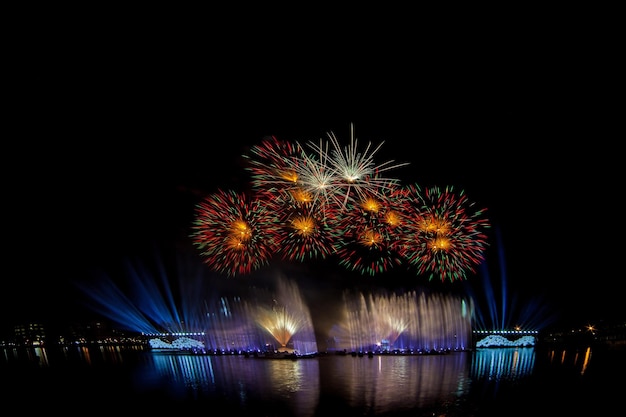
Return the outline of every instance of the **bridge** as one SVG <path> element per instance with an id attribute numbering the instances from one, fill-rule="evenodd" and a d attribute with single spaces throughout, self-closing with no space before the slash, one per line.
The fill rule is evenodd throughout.
<path id="1" fill-rule="evenodd" d="M 473 330 L 473 347 L 524 347 L 533 346 L 536 344 L 539 332 L 538 330 L 526 330 L 516 329 L 510 330 L 506 329 L 495 330 Z"/>

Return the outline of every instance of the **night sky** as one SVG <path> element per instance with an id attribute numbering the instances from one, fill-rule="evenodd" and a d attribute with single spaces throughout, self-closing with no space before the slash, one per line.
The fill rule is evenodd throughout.
<path id="1" fill-rule="evenodd" d="M 31 320 L 61 323 L 85 316 L 84 294 L 77 290 L 76 282 L 95 285 L 102 270 L 123 283 L 120 265 L 129 259 L 151 258 L 155 246 L 168 256 L 179 250 L 194 257 L 189 238 L 195 203 L 219 188 L 243 190 L 250 185 L 242 156 L 267 136 L 303 142 L 320 140 L 333 131 L 343 144 L 349 141 L 351 123 L 361 145 L 384 142 L 374 161 L 410 162 L 389 174 L 408 184 L 448 186 L 465 191 L 471 201 L 486 208 L 491 225 L 486 260 L 492 281 L 506 280 L 507 296 L 551 312 L 563 321 L 596 321 L 624 315 L 621 292 L 622 265 L 621 228 L 621 158 L 616 137 L 610 128 L 616 112 L 610 108 L 611 84 L 601 61 L 581 66 L 581 52 L 571 47 L 552 54 L 550 47 L 503 50 L 494 44 L 480 52 L 456 43 L 454 58 L 433 48 L 415 61 L 382 48 L 371 53 L 299 53 L 289 59 L 272 51 L 243 54 L 235 61 L 224 60 L 224 50 L 205 60 L 192 47 L 108 50 L 99 43 L 88 48 L 53 48 L 43 43 L 25 64 L 15 64 L 16 88 L 9 117 L 17 124 L 4 154 L 5 210 L 5 269 L 1 303 L 4 326 Z M 426 278 L 408 273 L 357 277 L 327 263 L 309 268 L 334 270 L 324 280 L 343 275 L 341 286 L 363 281 L 373 287 L 427 285 Z M 484 288 L 484 273 L 469 273 L 467 283 L 479 294 Z M 320 281 L 315 290 L 334 290 L 341 285 Z M 217 285 L 230 278 L 213 276 Z M 461 283 L 449 284 L 451 289 L 459 290 Z M 582 51 L 591 59 L 592 49 Z"/>

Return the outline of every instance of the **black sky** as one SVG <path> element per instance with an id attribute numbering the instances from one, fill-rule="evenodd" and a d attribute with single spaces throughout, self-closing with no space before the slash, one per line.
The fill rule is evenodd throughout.
<path id="1" fill-rule="evenodd" d="M 589 45 L 526 44 L 519 39 L 507 48 L 495 42 L 477 48 L 461 43 L 428 48 L 425 54 L 415 56 L 382 48 L 343 55 L 339 50 L 309 52 L 304 49 L 288 56 L 250 46 L 234 60 L 224 51 L 167 45 L 110 49 L 102 39 L 92 43 L 71 42 L 60 49 L 44 42 L 15 65 L 15 80 L 9 115 L 12 123 L 4 159 L 6 244 L 2 310 L 3 322 L 8 324 L 41 318 L 66 320 L 83 310 L 74 282 L 93 279 L 93 271 L 115 271 L 125 259 L 145 256 L 153 245 L 185 244 L 195 203 L 218 188 L 242 189 L 250 183 L 241 156 L 268 135 L 304 142 L 323 138 L 331 131 L 347 142 L 351 123 L 361 144 L 384 142 L 375 160 L 411 163 L 395 172 L 406 183 L 454 187 L 465 192 L 477 205 L 485 207 L 494 231 L 486 259 L 497 276 L 501 271 L 499 249 L 504 253 L 508 290 L 524 300 L 544 299 L 563 318 L 594 321 L 622 314 L 620 228 L 621 160 L 616 133 L 609 128 L 615 123 L 610 62 Z M 479 278 L 469 277 L 480 291 Z M 496 228 L 503 241 L 496 244 Z"/>

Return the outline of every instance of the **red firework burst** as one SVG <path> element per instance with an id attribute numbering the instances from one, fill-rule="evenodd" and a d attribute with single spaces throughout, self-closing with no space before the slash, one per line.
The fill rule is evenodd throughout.
<path id="1" fill-rule="evenodd" d="M 249 161 L 249 165 L 246 169 L 252 174 L 252 186 L 259 193 L 286 190 L 290 189 L 296 185 L 299 178 L 296 161 L 303 151 L 298 143 L 280 140 L 273 136 L 264 138 L 260 144 L 256 145 L 251 148 L 251 155 L 243 155 Z"/>
<path id="2" fill-rule="evenodd" d="M 429 280 L 437 277 L 442 281 L 465 280 L 467 272 L 475 272 L 475 267 L 484 260 L 484 251 L 487 245 L 485 229 L 490 227 L 489 221 L 482 217 L 486 209 L 474 209 L 474 203 L 470 202 L 464 192 L 455 193 L 452 186 L 442 190 L 438 187 L 426 188 L 423 193 L 418 185 L 411 185 L 406 188 L 408 192 L 405 202 L 405 211 L 407 218 L 407 233 L 403 235 L 400 244 L 400 253 L 412 265 L 416 267 L 418 274 L 430 273 Z"/>
<path id="3" fill-rule="evenodd" d="M 272 229 L 277 220 L 273 212 L 268 210 L 260 199 L 250 198 L 246 194 L 229 191 L 218 190 L 217 192 L 207 197 L 197 205 L 193 225 L 192 240 L 204 258 L 204 262 L 211 268 L 219 272 L 232 276 L 239 274 L 246 274 L 267 264 L 272 255 L 276 250 L 276 243 L 273 237 Z"/>

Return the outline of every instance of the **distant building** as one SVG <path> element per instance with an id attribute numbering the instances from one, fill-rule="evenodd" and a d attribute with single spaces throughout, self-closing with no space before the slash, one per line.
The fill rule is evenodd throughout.
<path id="1" fill-rule="evenodd" d="M 19 324 L 14 326 L 14 340 L 17 345 L 44 345 L 46 340 L 46 335 L 44 326 L 40 323 L 30 323 L 26 324 Z"/>

